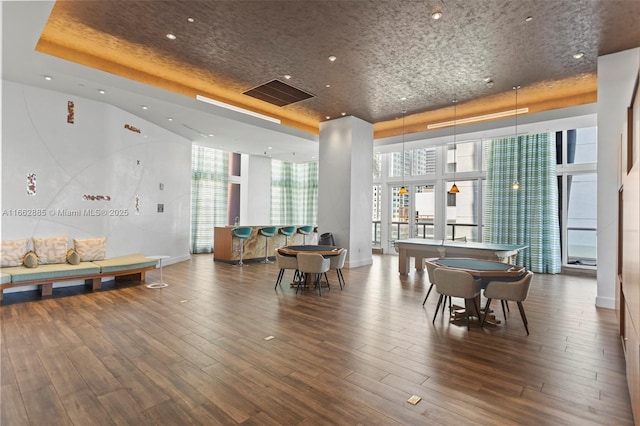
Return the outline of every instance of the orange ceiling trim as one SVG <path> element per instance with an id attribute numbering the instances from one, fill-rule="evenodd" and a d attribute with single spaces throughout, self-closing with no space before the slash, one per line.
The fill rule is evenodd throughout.
<path id="1" fill-rule="evenodd" d="M 274 106 L 265 104 L 267 108 L 260 107 L 263 102 L 247 97 L 243 94 L 221 88 L 217 85 L 201 83 L 204 79 L 196 77 L 164 59 L 156 58 L 152 63 L 163 65 L 145 69 L 135 69 L 125 64 L 131 63 L 139 65 L 141 61 L 136 61 L 135 49 L 130 50 L 121 48 L 116 57 L 108 58 L 100 56 L 88 51 L 77 49 L 59 37 L 52 37 L 44 31 L 36 46 L 37 51 L 54 56 L 138 82 L 186 96 L 195 100 L 196 95 L 202 95 L 232 105 L 279 119 L 283 125 L 314 134 L 319 134 L 319 123 L 304 117 L 300 119 L 294 114 L 284 114 Z"/>

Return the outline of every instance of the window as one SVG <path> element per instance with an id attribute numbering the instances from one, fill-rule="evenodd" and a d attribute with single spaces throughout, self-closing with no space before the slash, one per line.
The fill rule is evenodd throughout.
<path id="1" fill-rule="evenodd" d="M 597 176 L 594 172 L 589 174 L 571 175 L 567 176 L 567 247 L 567 263 L 580 265 L 595 266 L 596 262 L 597 241 L 596 236 L 597 224 L 597 203 L 596 196 Z"/>
<path id="2" fill-rule="evenodd" d="M 480 155 L 480 151 L 478 148 L 478 144 L 475 140 L 470 142 L 459 142 L 454 145 L 449 143 L 447 150 L 447 165 L 446 169 L 448 173 L 459 172 L 470 172 L 478 170 L 478 160 Z"/>
<path id="3" fill-rule="evenodd" d="M 446 226 L 446 239 L 453 240 L 479 241 L 478 222 L 479 201 L 478 184 L 478 180 L 455 181 L 460 191 L 456 194 L 447 193 Z M 452 182 L 447 182 L 447 189 L 451 186 Z M 449 204 L 451 196 L 453 203 L 453 205 Z"/>
<path id="4" fill-rule="evenodd" d="M 219 150 L 196 145 L 192 146 L 192 206 L 191 253 L 205 253 L 213 251 L 213 232 L 215 226 L 225 226 L 227 222 L 227 204 L 229 165 L 229 154 Z"/>

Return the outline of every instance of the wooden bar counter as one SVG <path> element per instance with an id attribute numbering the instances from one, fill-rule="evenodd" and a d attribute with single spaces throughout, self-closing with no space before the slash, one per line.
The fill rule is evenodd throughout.
<path id="1" fill-rule="evenodd" d="M 251 226 L 253 229 L 249 238 L 245 240 L 234 238 L 232 230 L 234 226 L 214 227 L 214 261 L 218 261 L 230 263 L 237 263 L 240 259 L 240 244 L 244 243 L 243 261 L 259 261 L 264 259 L 265 255 L 265 237 L 259 234 L 258 230 L 269 225 L 239 225 L 242 226 Z M 268 256 L 272 261 L 275 256 L 275 252 L 276 248 L 285 246 L 285 236 L 278 232 L 272 237 L 268 238 Z M 295 233 L 288 240 L 288 245 L 303 245 L 303 235 Z M 317 233 L 312 232 L 306 239 L 307 244 L 317 244 Z M 282 226 L 277 226 L 278 230 Z"/>

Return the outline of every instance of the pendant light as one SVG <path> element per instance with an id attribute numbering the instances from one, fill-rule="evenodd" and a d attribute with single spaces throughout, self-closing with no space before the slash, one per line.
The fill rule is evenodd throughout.
<path id="1" fill-rule="evenodd" d="M 517 153 L 515 160 L 515 179 L 511 186 L 514 191 L 520 189 L 520 184 L 518 179 L 519 165 L 519 156 L 518 127 L 518 91 L 521 87 L 519 85 L 512 87 L 515 91 L 515 144 L 518 149 Z"/>
<path id="2" fill-rule="evenodd" d="M 454 114 L 453 135 L 454 157 L 453 184 L 451 188 L 447 191 L 451 194 L 456 194 L 460 192 L 455 182 L 455 175 L 457 167 L 457 155 L 456 134 L 457 112 L 457 98 L 452 101 L 454 104 Z"/>
<path id="3" fill-rule="evenodd" d="M 402 167 L 402 185 L 398 193 L 403 196 L 408 194 L 408 191 L 404 184 L 405 172 L 405 117 L 406 111 L 403 107 L 402 113 L 403 115 L 402 120 L 402 159 L 401 163 Z"/>

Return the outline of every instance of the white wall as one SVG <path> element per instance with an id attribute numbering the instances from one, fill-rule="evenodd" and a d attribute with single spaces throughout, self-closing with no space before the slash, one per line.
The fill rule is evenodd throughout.
<path id="1" fill-rule="evenodd" d="M 109 257 L 139 252 L 148 255 L 170 255 L 167 264 L 189 258 L 190 221 L 191 142 L 129 113 L 103 103 L 3 80 L 2 103 L 2 191 L 0 199 L 2 239 L 67 235 L 69 240 L 102 236 L 107 236 L 107 253 Z M 27 195 L 27 176 L 35 172 L 37 181 L 36 195 Z M 67 124 L 67 103 L 70 99 L 75 105 L 75 124 Z M 83 201 L 83 195 L 100 195 L 112 197 L 110 201 Z M 125 123 L 141 130 L 138 134 L 124 128 Z M 139 195 L 139 215 L 135 208 L 135 195 Z M 164 204 L 164 213 L 157 213 L 158 203 Z M 88 208 L 94 215 L 86 214 Z"/>
<path id="2" fill-rule="evenodd" d="M 640 47 L 598 58 L 598 100 L 597 104 L 598 122 L 598 139 L 597 228 L 598 248 L 597 291 L 596 306 L 615 309 L 615 285 L 616 279 L 618 222 L 619 156 L 619 145 L 626 121 L 627 108 L 630 104 L 634 84 L 640 65 Z"/>
<path id="3" fill-rule="evenodd" d="M 271 189 L 271 159 L 267 157 L 246 155 L 242 155 L 241 170 L 241 191 L 240 224 L 247 225 L 270 225 Z"/>

